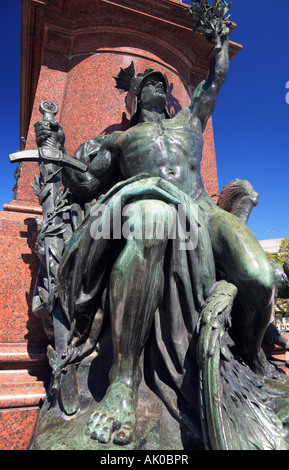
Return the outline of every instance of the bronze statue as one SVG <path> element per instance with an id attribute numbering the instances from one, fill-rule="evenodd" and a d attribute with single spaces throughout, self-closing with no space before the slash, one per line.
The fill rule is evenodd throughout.
<path id="1" fill-rule="evenodd" d="M 126 103 L 131 116 L 129 130 L 95 138 L 81 145 L 71 161 L 65 149 L 65 136 L 61 125 L 49 119 L 35 124 L 37 145 L 41 150 L 52 136 L 59 152 L 61 167 L 54 169 L 57 175 L 61 169 L 62 181 L 69 192 L 70 202 L 66 204 L 64 195 L 58 194 L 56 214 L 68 212 L 71 217 L 49 230 L 58 236 L 65 232 L 65 224 L 72 227 L 61 247 L 52 249 L 51 256 L 56 264 L 53 292 L 49 291 L 43 308 L 44 274 L 40 275 L 34 311 L 45 318 L 47 330 L 51 329 L 50 319 L 60 319 L 66 330 L 59 351 L 49 348 L 49 356 L 54 372 L 54 390 L 61 388 L 62 409 L 71 415 L 79 410 L 76 382 L 76 366 L 94 353 L 96 366 L 94 381 L 104 381 L 106 386 L 87 422 L 86 437 L 102 443 L 129 445 L 133 440 L 137 427 L 137 408 L 140 402 L 139 388 L 148 387 L 165 405 L 182 430 L 184 448 L 250 448 L 259 447 L 286 448 L 286 441 L 280 433 L 281 419 L 276 421 L 273 406 L 265 404 L 268 394 L 262 384 L 266 378 L 275 378 L 277 373 L 268 362 L 262 349 L 262 341 L 273 312 L 275 296 L 275 273 L 261 247 L 244 222 L 256 201 L 235 215 L 215 204 L 205 191 L 200 174 L 204 130 L 228 71 L 228 18 L 222 19 L 231 6 L 217 0 L 212 6 L 202 0 L 199 7 L 194 1 L 190 12 L 197 21 L 197 28 L 215 45 L 209 76 L 196 89 L 189 105 L 171 119 L 166 107 L 167 82 L 161 71 L 149 69 L 136 76 L 133 63 L 115 77 L 118 90 L 127 92 Z M 257 426 L 245 423 L 241 432 L 234 420 L 238 400 Z M 113 239 L 112 229 L 118 217 L 129 229 Z M 109 357 L 110 344 L 113 348 L 112 362 L 104 360 L 105 367 L 110 370 L 108 383 L 103 379 L 101 357 Z M 181 207 L 186 228 L 176 225 L 176 215 Z M 265 419 L 271 434 L 271 444 L 260 423 Z M 42 160 L 49 162 L 49 150 L 42 150 Z M 262 402 L 257 412 L 252 404 L 256 400 Z M 40 239 L 37 250 L 44 254 Z"/>

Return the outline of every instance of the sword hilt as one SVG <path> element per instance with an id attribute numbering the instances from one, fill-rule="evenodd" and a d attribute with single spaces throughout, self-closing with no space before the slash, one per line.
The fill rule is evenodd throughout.
<path id="1" fill-rule="evenodd" d="M 43 120 L 51 123 L 55 123 L 55 121 L 54 116 L 58 113 L 58 109 L 57 105 L 53 102 L 49 100 L 45 100 L 40 103 L 39 110 L 42 115 L 43 115 Z M 57 146 L 57 142 L 56 133 L 54 133 L 49 137 L 48 137 L 43 146 L 44 147 L 55 147 Z"/>
<path id="2" fill-rule="evenodd" d="M 25 161 L 35 161 L 47 163 L 64 164 L 83 172 L 87 171 L 87 165 L 81 161 L 73 157 L 71 157 L 59 149 L 57 143 L 57 132 L 51 131 L 51 135 L 49 136 L 38 150 L 28 150 L 14 153 L 9 155 L 9 159 L 11 163 Z M 42 115 L 43 113 L 43 121 L 55 123 L 54 117 L 58 111 L 58 107 L 54 102 L 47 100 L 40 102 L 39 110 Z"/>
<path id="3" fill-rule="evenodd" d="M 57 114 L 58 110 L 58 109 L 57 105 L 53 102 L 49 100 L 45 100 L 40 103 L 39 110 L 40 112 L 43 116 L 43 120 L 53 122 L 55 122 L 54 117 Z"/>

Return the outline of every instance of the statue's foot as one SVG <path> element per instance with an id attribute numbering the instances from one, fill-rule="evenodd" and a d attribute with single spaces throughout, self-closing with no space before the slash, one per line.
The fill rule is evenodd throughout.
<path id="1" fill-rule="evenodd" d="M 95 439 L 102 443 L 107 443 L 111 441 L 113 431 L 117 430 L 113 438 L 113 443 L 120 445 L 124 445 L 131 442 L 136 425 L 135 404 L 135 395 L 132 389 L 121 382 L 114 382 L 109 387 L 103 400 L 97 405 L 95 410 L 90 417 L 86 433 L 93 439 Z"/>

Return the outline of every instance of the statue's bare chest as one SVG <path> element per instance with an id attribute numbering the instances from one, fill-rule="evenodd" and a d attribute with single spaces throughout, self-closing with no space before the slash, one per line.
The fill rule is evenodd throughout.
<path id="1" fill-rule="evenodd" d="M 189 126 L 181 126 L 174 123 L 173 120 L 167 121 L 142 123 L 134 127 L 123 133 L 118 142 L 120 146 L 123 162 L 125 166 L 137 161 L 138 163 L 142 162 L 142 167 L 146 161 L 149 166 L 163 164 L 167 163 L 186 166 L 189 160 L 197 165 L 201 157 L 203 142 L 202 134 L 197 130 Z"/>

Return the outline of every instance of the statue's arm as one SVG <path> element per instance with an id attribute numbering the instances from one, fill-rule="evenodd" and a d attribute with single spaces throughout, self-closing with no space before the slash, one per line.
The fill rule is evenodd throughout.
<path id="1" fill-rule="evenodd" d="M 74 157 L 79 158 L 87 165 L 87 170 L 84 172 L 68 166 L 64 166 L 62 170 L 62 180 L 64 185 L 69 188 L 72 193 L 82 200 L 89 201 L 98 195 L 105 186 L 113 179 L 118 167 L 118 149 L 115 143 L 119 133 L 115 133 L 105 138 L 100 146 L 96 145 L 94 149 L 93 148 L 90 140 L 89 145 L 83 145 L 78 149 L 74 155 Z"/>
<path id="2" fill-rule="evenodd" d="M 54 142 L 54 146 L 60 150 L 61 156 L 59 162 L 62 166 L 62 176 L 63 184 L 70 189 L 70 191 L 80 199 L 88 201 L 97 197 L 100 192 L 113 178 L 118 166 L 118 150 L 116 142 L 120 132 L 115 132 L 108 136 L 99 136 L 81 145 L 74 154 L 74 158 L 70 157 L 65 148 L 65 135 L 62 126 L 57 122 L 52 123 L 48 121 L 39 121 L 35 124 L 36 142 L 38 147 L 41 148 L 47 146 L 48 138 L 53 136 Z M 75 165 L 75 161 L 81 161 L 87 169 L 85 171 L 78 169 Z"/>
<path id="3" fill-rule="evenodd" d="M 227 36 L 222 39 L 222 44 L 221 48 L 217 49 L 215 55 L 210 64 L 210 72 L 208 78 L 202 81 L 197 87 L 193 95 L 189 109 L 193 118 L 199 118 L 203 131 L 205 129 L 208 119 L 212 114 L 214 110 L 218 94 L 226 78 L 229 67 L 229 40 Z"/>

